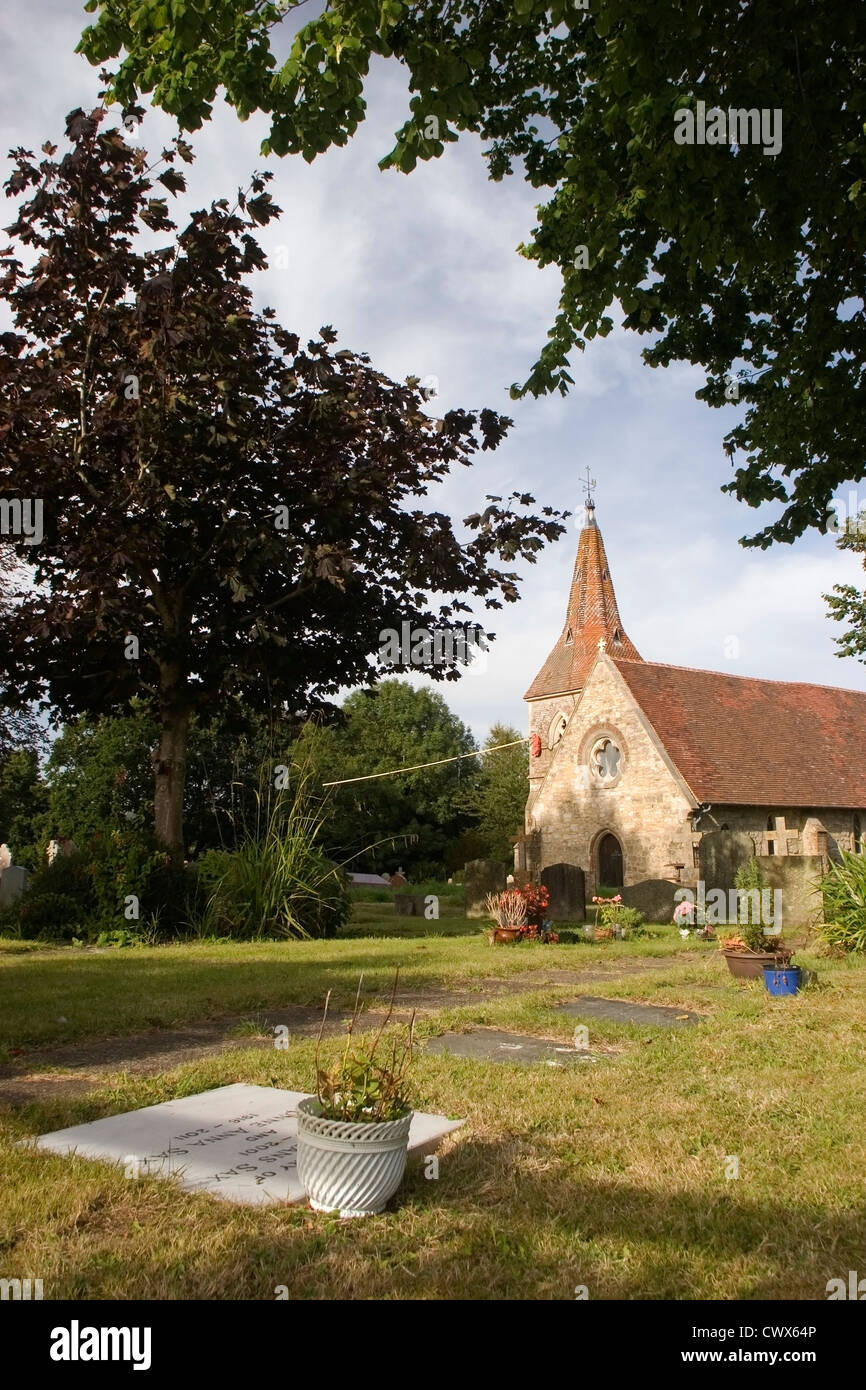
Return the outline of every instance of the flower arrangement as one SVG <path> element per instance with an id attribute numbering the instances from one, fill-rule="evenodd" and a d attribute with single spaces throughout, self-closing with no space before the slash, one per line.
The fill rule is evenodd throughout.
<path id="1" fill-rule="evenodd" d="M 549 907 L 549 889 L 543 885 L 528 884 L 520 890 L 526 902 L 527 912 L 527 923 L 531 925 L 540 926 L 546 918 Z"/>
<path id="2" fill-rule="evenodd" d="M 676 925 L 682 928 L 691 928 L 695 925 L 696 917 L 696 908 L 694 903 L 687 901 L 681 901 L 674 910 L 673 916 L 673 920 Z"/>

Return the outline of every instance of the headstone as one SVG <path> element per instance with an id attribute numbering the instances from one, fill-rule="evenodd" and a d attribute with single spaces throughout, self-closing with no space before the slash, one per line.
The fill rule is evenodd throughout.
<path id="1" fill-rule="evenodd" d="M 655 1006 L 613 999 L 585 996 L 573 1002 L 557 1006 L 557 1011 L 581 1018 L 597 1018 L 614 1022 L 642 1024 L 657 1026 L 671 1026 L 702 1021 L 702 1016 L 687 1010 L 668 1006 Z"/>
<path id="2" fill-rule="evenodd" d="M 297 1104 L 307 1094 L 244 1084 L 235 1084 L 40 1136 L 34 1143 L 41 1149 L 123 1164 L 128 1177 L 175 1176 L 183 1190 L 198 1192 L 204 1191 L 228 1201 L 251 1205 L 304 1201 L 305 1195 L 297 1174 Z M 465 1123 L 416 1111 L 410 1125 L 409 1152 L 428 1152 L 440 1139 Z"/>
<path id="3" fill-rule="evenodd" d="M 451 1032 L 425 1042 L 424 1052 L 442 1054 L 484 1062 L 539 1063 L 543 1065 L 561 1067 L 575 1063 L 596 1061 L 596 1057 L 587 1050 L 534 1037 L 491 1029 L 482 1029 L 464 1033 Z"/>
<path id="4" fill-rule="evenodd" d="M 719 888 L 726 892 L 734 886 L 737 870 L 748 862 L 756 850 L 751 835 L 741 832 L 716 830 L 703 833 L 699 845 L 700 877 L 705 883 L 706 893 Z"/>
<path id="5" fill-rule="evenodd" d="M 541 883 L 548 889 L 550 901 L 549 916 L 555 922 L 581 922 L 585 920 L 585 873 L 579 866 L 566 863 L 559 863 L 546 867 L 541 874 Z"/>
<path id="6" fill-rule="evenodd" d="M 465 907 L 466 917 L 478 918 L 488 916 L 486 898 L 489 893 L 499 893 L 506 890 L 506 870 L 504 862 L 479 859 L 466 863 L 464 873 Z"/>
<path id="7" fill-rule="evenodd" d="M 685 886 L 667 879 L 650 879 L 618 889 L 624 904 L 643 913 L 648 922 L 662 924 L 671 923 L 678 900 L 675 895 L 679 889 Z"/>
<path id="8" fill-rule="evenodd" d="M 0 876 L 0 907 L 8 906 L 19 898 L 25 890 L 29 875 L 27 869 L 22 867 L 13 865 L 6 868 Z"/>
<path id="9" fill-rule="evenodd" d="M 425 895 L 416 895 L 396 894 L 394 900 L 395 915 L 425 917 Z"/>

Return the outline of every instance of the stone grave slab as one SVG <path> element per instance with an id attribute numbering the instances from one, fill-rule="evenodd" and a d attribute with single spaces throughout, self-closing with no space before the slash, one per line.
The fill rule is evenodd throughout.
<path id="1" fill-rule="evenodd" d="M 487 1062 L 533 1063 L 559 1067 L 579 1062 L 587 1063 L 598 1060 L 589 1051 L 531 1036 L 491 1029 L 480 1029 L 465 1033 L 449 1032 L 425 1043 L 425 1051 Z"/>
<path id="2" fill-rule="evenodd" d="M 131 1176 L 175 1176 L 183 1190 L 208 1193 L 239 1204 L 258 1205 L 306 1200 L 296 1169 L 297 1139 L 296 1106 L 308 1094 L 245 1084 L 234 1084 L 39 1136 L 34 1145 L 48 1151 L 124 1164 Z M 439 1140 L 465 1122 L 416 1111 L 410 1127 L 409 1152 L 428 1152 Z"/>
<path id="3" fill-rule="evenodd" d="M 679 1024 L 693 1024 L 702 1021 L 703 1016 L 686 1010 L 668 1006 L 655 1006 L 627 1001 L 597 997 L 585 996 L 573 1002 L 557 1006 L 557 1011 L 581 1018 L 597 1018 L 615 1022 L 659 1026 L 675 1026 Z"/>

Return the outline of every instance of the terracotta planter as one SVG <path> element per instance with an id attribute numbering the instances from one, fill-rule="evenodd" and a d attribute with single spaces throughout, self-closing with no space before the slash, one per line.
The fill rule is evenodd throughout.
<path id="1" fill-rule="evenodd" d="M 497 926 L 489 933 L 488 938 L 491 945 L 500 944 L 511 944 L 517 942 L 520 938 L 521 932 L 519 928 L 515 927 L 507 927 Z"/>
<path id="2" fill-rule="evenodd" d="M 770 952 L 756 952 L 739 949 L 727 949 L 722 952 L 726 960 L 730 973 L 737 979 L 763 979 L 763 970 L 765 966 L 783 965 L 790 957 L 789 951 Z"/>

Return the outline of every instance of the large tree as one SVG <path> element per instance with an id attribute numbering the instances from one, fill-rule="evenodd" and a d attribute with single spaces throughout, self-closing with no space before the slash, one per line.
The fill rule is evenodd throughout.
<path id="1" fill-rule="evenodd" d="M 109 80 L 110 95 L 128 104 L 144 91 L 187 130 L 200 126 L 220 89 L 242 118 L 259 109 L 272 118 L 267 149 L 312 159 L 333 144 L 344 145 L 365 116 L 364 85 L 373 55 L 394 59 L 404 68 L 411 93 L 409 118 L 382 164 L 408 172 L 466 130 L 482 135 L 491 178 L 500 179 L 521 165 L 533 187 L 553 190 L 522 253 L 542 265 L 557 265 L 564 276 L 559 313 L 537 362 L 516 395 L 569 388 L 569 354 L 614 326 L 608 310 L 618 301 L 628 328 L 654 337 L 643 358 L 655 367 L 681 359 L 704 367 L 708 384 L 696 394 L 714 408 L 736 398 L 746 409 L 724 438 L 736 470 L 727 489 L 753 507 L 769 500 L 783 504 L 780 517 L 744 543 L 765 546 L 825 525 L 829 500 L 842 483 L 866 476 L 866 411 L 862 410 L 866 353 L 866 8 L 845 0 L 710 5 L 694 0 L 665 5 L 627 0 L 338 0 L 298 30 L 299 1 L 225 0 L 216 5 L 187 0 L 90 0 L 98 15 L 79 46 L 94 64 L 125 53 Z M 765 112 L 779 139 L 730 142 L 716 122 L 706 143 L 697 135 L 698 102 L 708 111 Z M 682 109 L 695 113 L 695 144 L 675 142 L 675 120 Z"/>
<path id="2" fill-rule="evenodd" d="M 511 423 L 490 410 L 449 412 L 440 422 L 429 418 L 415 378 L 398 385 L 374 369 L 364 354 L 334 348 L 336 334 L 326 327 L 304 349 L 268 308 L 256 313 L 247 276 L 266 262 L 252 231 L 278 214 L 261 174 L 232 206 L 225 198 L 194 214 L 178 233 L 163 194 L 181 195 L 191 149 L 179 138 L 152 163 L 116 129 L 106 129 L 102 110 L 68 117 L 66 152 L 46 143 L 41 160 L 18 148 L 6 193 L 19 200 L 0 288 L 13 313 L 14 330 L 0 334 L 0 494 L 43 503 L 45 536 L 37 547 L 12 539 L 20 557 L 35 566 L 35 588 L 22 589 L 6 619 L 10 640 L 0 648 L 0 669 L 21 702 L 47 692 L 60 715 L 122 711 L 138 696 L 159 720 L 159 743 L 154 761 L 154 823 L 158 838 L 177 852 L 183 845 L 182 807 L 190 720 L 272 707 L 296 713 L 324 705 L 341 688 L 371 681 L 382 629 L 438 626 L 465 632 L 469 597 L 492 609 L 518 597 L 518 575 L 497 562 L 528 559 L 564 529 L 552 508 L 533 516 L 531 495 L 493 500 L 457 534 L 447 515 L 415 505 L 456 465 L 468 466 L 477 448 L 495 448 Z M 431 673 L 458 678 L 459 666 L 451 660 Z"/>
<path id="3" fill-rule="evenodd" d="M 352 781 L 331 791 L 325 804 L 325 840 L 334 857 L 351 869 L 392 870 L 402 866 L 408 872 L 427 874 L 442 872 L 448 846 L 471 822 L 465 805 L 467 788 L 473 785 L 477 772 L 474 758 L 464 756 L 475 751 L 474 737 L 437 692 L 414 686 L 403 680 L 389 679 L 372 688 L 352 692 L 343 703 L 339 725 L 324 728 L 308 725 L 297 754 L 315 772 L 318 783 L 361 777 L 456 757 L 461 759 L 388 778 Z"/>
<path id="4" fill-rule="evenodd" d="M 485 756 L 480 759 L 480 773 L 470 803 L 478 819 L 478 832 L 483 837 L 486 854 L 492 858 L 513 861 L 513 839 L 523 830 L 528 789 L 528 752 L 526 740 L 520 732 L 511 726 L 494 723 L 484 743 Z"/>

